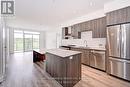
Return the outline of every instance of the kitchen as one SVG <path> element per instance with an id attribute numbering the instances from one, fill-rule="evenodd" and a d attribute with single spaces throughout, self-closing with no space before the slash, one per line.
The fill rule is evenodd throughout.
<path id="1" fill-rule="evenodd" d="M 130 24 L 129 16 L 130 14 L 130 7 L 127 7 L 125 8 L 120 9 L 107 13 L 106 12 L 106 16 L 101 18 L 96 19 L 80 23 L 70 26 L 62 28 L 62 44 L 61 48 L 64 49 L 82 52 L 81 63 L 90 67 L 98 69 L 103 71 L 110 75 L 129 81 L 130 79 L 130 71 L 128 67 L 130 67 L 129 50 L 129 45 L 130 43 L 129 38 L 130 32 L 129 34 Z M 97 38 L 97 43 L 96 41 Z M 94 46 L 93 44 L 94 42 Z"/>
<path id="2" fill-rule="evenodd" d="M 112 0 L 108 1 L 102 0 L 104 2 L 100 3 L 96 1 L 92 2 L 88 0 L 90 7 L 86 7 L 85 11 L 89 11 L 83 16 L 77 13 L 83 12 L 83 8 L 78 11 L 74 11 L 71 7 L 66 15 L 60 14 L 54 14 L 62 9 L 54 10 L 54 8 L 63 6 L 55 4 L 59 2 L 58 0 L 52 0 L 51 5 L 54 11 L 51 12 L 50 11 L 46 12 L 47 9 L 43 7 L 44 11 L 48 14 L 42 13 L 43 14 L 38 13 L 38 17 L 35 21 L 36 14 L 32 15 L 29 11 L 30 16 L 25 15 L 22 17 L 26 16 L 31 19 L 35 20 L 34 24 L 33 24 L 32 20 L 29 23 L 25 21 L 26 17 L 22 21 L 22 18 L 18 20 L 17 17 L 12 19 L 4 19 L 5 24 L 2 24 L 1 29 L 0 36 L 1 34 L 0 41 L 3 44 L 0 44 L 0 60 L 0 64 L 2 68 L 0 68 L 0 82 L 2 82 L 0 86 L 5 87 L 113 87 L 117 86 L 122 87 L 130 87 L 130 42 L 129 38 L 130 32 L 130 0 Z M 14 40 L 14 33 L 19 33 L 19 29 L 22 33 L 21 35 L 23 39 L 23 47 L 23 51 L 17 53 L 13 50 L 15 41 Z M 25 51 L 25 42 L 26 38 L 27 34 L 32 35 L 31 39 L 27 39 L 33 43 L 27 47 L 32 47 L 27 51 Z M 39 49 L 33 49 L 34 42 L 33 37 L 37 32 L 37 40 L 38 45 Z M 86 6 L 86 1 L 77 1 L 78 4 Z M 71 14 L 71 17 L 69 21 L 67 20 L 68 14 Z M 43 6 L 40 1 L 35 4 L 41 5 L 37 7 Z M 44 22 L 41 16 L 45 15 L 44 19 L 46 19 Z M 81 8 L 76 5 L 77 9 Z M 53 17 L 51 14 L 52 12 L 54 13 Z M 39 25 L 35 25 L 35 23 L 39 23 Z M 63 1 L 65 2 L 61 4 L 63 5 L 66 1 Z M 91 12 L 90 9 L 94 9 Z M 64 19 L 67 19 L 61 22 L 60 22 Z M 47 30 L 41 30 L 45 28 Z M 68 9 L 64 10 L 66 12 Z M 50 16 L 50 21 L 48 20 Z M 46 24 L 46 26 L 42 25 Z M 57 22 L 57 24 L 54 23 Z"/>

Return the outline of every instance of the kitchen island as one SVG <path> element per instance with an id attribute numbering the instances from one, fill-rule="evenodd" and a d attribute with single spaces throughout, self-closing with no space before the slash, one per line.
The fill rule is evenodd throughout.
<path id="1" fill-rule="evenodd" d="M 53 50 L 48 50 L 46 53 L 46 69 L 47 73 L 48 73 L 57 81 L 64 87 L 72 87 L 81 80 L 81 52 L 75 51 L 66 50 L 60 49 L 51 49 Z"/>

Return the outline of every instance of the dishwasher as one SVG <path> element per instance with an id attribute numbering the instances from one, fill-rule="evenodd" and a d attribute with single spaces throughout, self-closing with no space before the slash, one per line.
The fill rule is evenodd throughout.
<path id="1" fill-rule="evenodd" d="M 106 70 L 106 62 L 105 55 L 105 51 L 103 51 L 91 50 L 90 55 L 90 66 L 104 71 Z"/>

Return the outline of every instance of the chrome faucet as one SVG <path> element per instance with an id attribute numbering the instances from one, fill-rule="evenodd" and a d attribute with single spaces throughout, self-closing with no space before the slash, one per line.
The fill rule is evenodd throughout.
<path id="1" fill-rule="evenodd" d="M 85 47 L 89 46 L 87 44 L 87 40 L 84 40 Z"/>

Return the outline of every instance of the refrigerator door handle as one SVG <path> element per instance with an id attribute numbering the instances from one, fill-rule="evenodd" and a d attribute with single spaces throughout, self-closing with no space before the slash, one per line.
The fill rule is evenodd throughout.
<path id="1" fill-rule="evenodd" d="M 108 58 L 111 60 L 123 62 L 130 63 L 130 60 L 126 60 L 114 58 Z"/>

